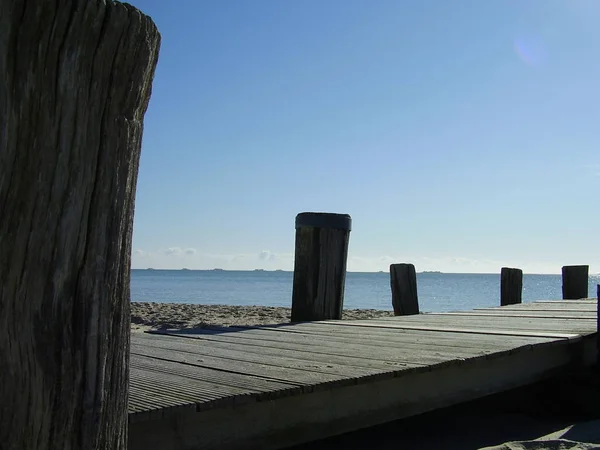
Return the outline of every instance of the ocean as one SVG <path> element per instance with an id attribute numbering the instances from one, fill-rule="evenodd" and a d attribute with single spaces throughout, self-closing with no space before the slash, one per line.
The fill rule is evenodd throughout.
<path id="1" fill-rule="evenodd" d="M 293 273 L 277 271 L 206 271 L 184 270 L 149 270 L 133 269 L 131 279 L 131 300 L 139 302 L 277 306 L 291 307 Z M 422 273 L 417 275 L 417 285 L 420 309 L 424 312 L 438 312 L 471 309 L 481 307 L 499 306 L 500 274 L 466 274 Z M 371 309 L 392 310 L 389 273 L 362 273 L 348 272 L 346 278 L 344 309 Z M 524 274 L 523 285 L 523 302 L 545 299 L 561 299 L 561 275 L 535 275 Z M 590 276 L 588 297 L 596 297 L 596 285 L 600 283 L 600 275 Z"/>

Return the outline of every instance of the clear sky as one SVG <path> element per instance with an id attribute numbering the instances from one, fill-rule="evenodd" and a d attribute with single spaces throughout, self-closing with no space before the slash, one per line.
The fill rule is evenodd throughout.
<path id="1" fill-rule="evenodd" d="M 600 272 L 600 3 L 596 0 L 295 0 L 130 0 L 155 20 L 163 39 L 150 106 L 146 118 L 135 213 L 133 268 L 293 269 L 294 215 L 305 210 L 347 213 L 353 218 L 348 269 L 354 271 L 386 270 L 391 262 L 413 262 L 418 269 L 452 272 L 498 272 L 504 264 L 530 272 L 555 273 L 565 264 L 590 264 L 592 273 Z"/>

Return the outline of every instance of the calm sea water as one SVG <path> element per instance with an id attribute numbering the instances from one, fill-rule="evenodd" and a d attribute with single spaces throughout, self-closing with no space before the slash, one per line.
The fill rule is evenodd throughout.
<path id="1" fill-rule="evenodd" d="M 209 304 L 282 306 L 291 307 L 293 272 L 247 271 L 196 271 L 166 270 L 132 270 L 131 285 L 131 301 Z M 499 305 L 500 276 L 495 274 L 449 274 L 426 273 L 418 275 L 418 292 L 421 311 L 447 311 Z M 346 280 L 344 309 L 367 308 L 392 310 L 389 273 L 348 273 Z M 561 299 L 561 275 L 525 275 L 523 282 L 523 302 L 544 299 Z M 589 297 L 596 296 L 596 284 L 600 283 L 600 276 L 590 276 Z"/>

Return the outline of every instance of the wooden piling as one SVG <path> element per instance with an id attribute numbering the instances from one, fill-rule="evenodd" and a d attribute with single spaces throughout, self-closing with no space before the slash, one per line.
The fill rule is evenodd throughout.
<path id="1" fill-rule="evenodd" d="M 419 309 L 417 289 L 417 283 L 415 265 L 402 263 L 400 264 L 394 264 L 390 265 L 390 279 L 392 295 L 392 304 L 395 316 L 419 314 Z"/>
<path id="2" fill-rule="evenodd" d="M 291 322 L 340 319 L 342 315 L 349 237 L 351 229 L 351 215 L 343 214 L 305 212 L 297 215 L 296 220 L 295 261 L 293 284 Z"/>
<path id="3" fill-rule="evenodd" d="M 600 367 L 600 284 L 597 285 L 596 293 L 597 315 L 597 329 L 596 327 L 597 335 L 596 341 L 597 345 L 597 366 Z"/>
<path id="4" fill-rule="evenodd" d="M 501 298 L 500 302 L 501 306 L 504 306 L 522 303 L 523 272 L 521 269 L 504 267 L 501 270 Z"/>
<path id="5" fill-rule="evenodd" d="M 570 300 L 586 298 L 588 297 L 588 285 L 589 265 L 577 265 L 573 266 L 562 266 L 562 287 L 563 299 L 570 299 Z"/>
<path id="6" fill-rule="evenodd" d="M 151 19 L 130 5 L 104 0 L 70 1 L 0 0 L 0 227 L 0 448 L 31 450 L 121 450 L 127 447 L 130 322 L 130 262 L 134 205 L 144 117 L 149 101 L 161 37 Z"/>

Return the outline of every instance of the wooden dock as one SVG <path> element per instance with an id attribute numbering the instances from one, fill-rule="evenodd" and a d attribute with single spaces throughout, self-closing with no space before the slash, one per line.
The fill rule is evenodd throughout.
<path id="1" fill-rule="evenodd" d="M 162 450 L 280 448 L 417 414 L 531 383 L 566 370 L 596 363 L 597 302 L 593 300 L 547 301 L 453 313 L 435 313 L 370 320 L 312 322 L 247 328 L 211 328 L 161 334 L 132 334 L 131 346 L 129 417 L 130 450 L 157 448 Z"/>

